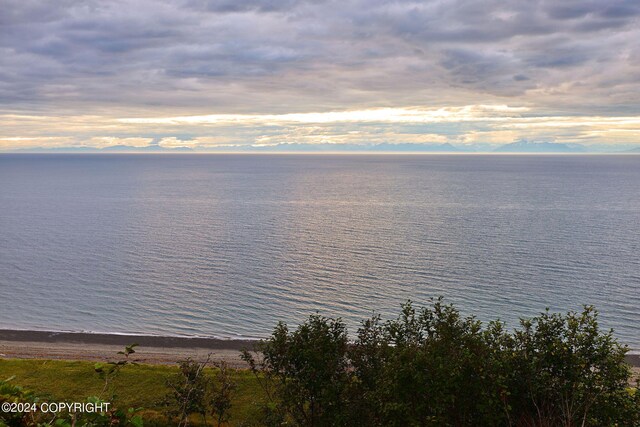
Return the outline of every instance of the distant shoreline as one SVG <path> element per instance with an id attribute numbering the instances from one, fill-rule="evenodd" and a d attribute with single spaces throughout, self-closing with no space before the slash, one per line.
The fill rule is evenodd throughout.
<path id="1" fill-rule="evenodd" d="M 66 343 L 116 345 L 125 345 L 136 343 L 142 346 L 172 348 L 198 348 L 215 350 L 226 349 L 241 350 L 245 348 L 252 348 L 258 339 L 231 339 L 212 337 L 165 336 L 130 334 L 81 332 L 20 330 L 9 329 L 0 329 L 0 341 L 58 343 Z"/>
<path id="2" fill-rule="evenodd" d="M 173 364 L 190 357 L 199 361 L 211 355 L 211 360 L 227 362 L 230 366 L 243 369 L 247 365 L 240 359 L 240 351 L 244 349 L 253 350 L 257 340 L 253 339 L 229 339 L 201 337 L 160 336 L 73 332 L 60 332 L 0 329 L 0 358 L 75 360 L 86 360 L 97 361 L 116 358 L 117 352 L 127 345 L 136 343 L 140 346 L 136 349 L 136 360 L 142 363 L 159 364 Z M 635 368 L 640 368 L 640 353 L 635 352 L 626 356 L 626 361 Z"/>
<path id="3" fill-rule="evenodd" d="M 186 359 L 202 360 L 209 358 L 213 361 L 224 361 L 232 368 L 247 368 L 246 363 L 240 358 L 242 349 L 253 350 L 257 340 L 243 339 L 228 339 L 201 337 L 158 336 L 75 332 L 59 332 L 0 329 L 0 359 L 29 359 L 83 361 L 105 361 L 122 358 L 117 352 L 123 350 L 124 346 L 135 343 L 139 344 L 131 360 L 141 363 L 171 365 Z"/>
<path id="4" fill-rule="evenodd" d="M 222 155 L 230 155 L 234 156 L 241 155 L 253 156 L 258 155 L 276 156 L 280 155 L 295 156 L 320 156 L 324 155 L 333 156 L 345 155 L 360 156 L 384 156 L 388 155 L 395 156 L 418 155 L 433 156 L 499 156 L 504 157 L 515 156 L 617 156 L 640 155 L 640 151 L 588 152 L 553 152 L 545 151 L 535 152 L 516 151 L 512 152 L 476 151 L 397 151 L 328 151 L 155 151 L 102 151 L 97 149 L 92 151 L 60 151 L 56 150 L 46 151 L 0 151 L 0 155 L 66 155 L 91 156 L 100 155 L 115 156 L 138 155 L 167 155 L 190 156 L 211 155 L 215 156 Z"/>

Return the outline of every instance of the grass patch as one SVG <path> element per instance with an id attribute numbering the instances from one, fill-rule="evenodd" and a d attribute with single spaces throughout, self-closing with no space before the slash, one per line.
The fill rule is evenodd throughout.
<path id="1" fill-rule="evenodd" d="M 101 394 L 104 383 L 94 371 L 94 363 L 83 361 L 63 361 L 3 359 L 0 362 L 0 380 L 15 376 L 13 383 L 32 390 L 46 401 L 83 401 L 89 396 L 97 396 Z M 116 406 L 122 408 L 144 408 L 144 417 L 147 425 L 165 425 L 168 421 L 165 415 L 168 408 L 161 403 L 169 391 L 165 383 L 168 378 L 178 373 L 177 366 L 151 365 L 140 364 L 125 366 L 113 382 L 115 394 L 112 400 L 106 395 L 101 396 Z M 231 425 L 245 425 L 255 423 L 259 409 L 259 404 L 264 398 L 263 392 L 252 373 L 244 370 L 234 370 L 232 375 L 237 384 L 231 411 Z M 199 421 L 195 416 L 193 420 L 197 425 Z M 214 370 L 208 369 L 212 375 Z"/>

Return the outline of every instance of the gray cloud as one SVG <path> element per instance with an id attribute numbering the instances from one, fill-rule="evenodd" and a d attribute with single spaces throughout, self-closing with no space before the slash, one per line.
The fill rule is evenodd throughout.
<path id="1" fill-rule="evenodd" d="M 630 112 L 639 106 L 637 74 L 640 66 L 635 42 L 640 36 L 638 21 L 640 6 L 636 1 L 504 1 L 472 2 L 467 1 L 293 0 L 206 1 L 202 0 L 149 1 L 130 2 L 5 0 L 0 18 L 0 101 L 5 111 L 61 112 L 65 113 L 119 111 L 146 114 L 155 110 L 180 113 L 319 111 L 380 106 L 424 105 L 430 106 L 496 102 L 534 105 L 541 109 L 590 113 L 600 111 Z"/>
<path id="2" fill-rule="evenodd" d="M 256 11 L 265 13 L 274 12 L 283 12 L 290 11 L 302 5 L 324 3 L 324 1 L 316 0 L 248 0 L 239 2 L 232 0 L 191 0 L 185 4 L 195 10 L 219 13 L 232 13 L 252 11 Z"/>

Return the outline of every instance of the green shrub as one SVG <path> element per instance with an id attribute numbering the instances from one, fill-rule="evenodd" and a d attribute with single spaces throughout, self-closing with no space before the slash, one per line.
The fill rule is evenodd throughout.
<path id="1" fill-rule="evenodd" d="M 396 425 L 491 425 L 500 419 L 500 400 L 493 390 L 495 386 L 488 359 L 489 349 L 484 338 L 480 322 L 471 317 L 463 318 L 455 308 L 438 300 L 432 306 L 416 310 L 411 303 L 404 304 L 400 317 L 381 326 L 377 317 L 364 323 L 350 352 L 355 375 L 356 395 L 365 396 L 366 401 L 361 404 L 367 408 L 372 417 L 363 424 Z"/>
<path id="2" fill-rule="evenodd" d="M 630 369 L 624 362 L 626 347 L 619 345 L 610 332 L 603 332 L 598 328 L 597 314 L 592 307 L 586 307 L 582 313 L 554 314 L 546 312 L 530 320 L 522 320 L 520 328 L 510 333 L 501 322 L 491 322 L 485 327 L 475 318 L 461 316 L 458 310 L 438 299 L 431 306 L 417 309 L 410 302 L 404 305 L 399 318 L 383 323 L 379 316 L 364 321 L 353 343 L 349 343 L 344 322 L 314 315 L 292 332 L 283 323 L 278 324 L 271 337 L 259 346 L 264 358 L 260 362 L 247 352 L 243 355 L 263 383 L 270 401 L 264 409 L 264 424 L 312 426 L 478 426 L 640 426 L 640 393 L 629 387 Z"/>
<path id="3" fill-rule="evenodd" d="M 508 400 L 511 421 L 521 425 L 604 426 L 613 425 L 624 426 L 636 426 L 640 424 L 639 402 L 629 392 L 630 370 L 623 360 L 628 348 L 618 345 L 611 331 L 601 332 L 597 320 L 597 312 L 591 307 L 586 307 L 582 313 L 571 312 L 566 315 L 544 313 L 530 320 L 522 320 L 520 329 L 502 343 L 509 343 L 498 354 L 509 394 Z"/>
<path id="4" fill-rule="evenodd" d="M 209 425 L 208 415 L 212 416 L 213 421 L 219 426 L 229 421 L 229 411 L 232 405 L 232 396 L 237 384 L 231 379 L 231 373 L 224 362 L 216 363 L 211 363 L 209 358 L 202 362 L 197 362 L 191 359 L 187 359 L 179 363 L 179 373 L 166 381 L 170 391 L 163 402 L 169 407 L 168 415 L 177 422 L 177 426 L 188 426 L 191 421 L 191 414 L 201 415 L 202 425 Z M 207 373 L 206 368 L 215 367 L 217 371 L 214 379 Z"/>
<path id="5" fill-rule="evenodd" d="M 324 426 L 338 425 L 344 421 L 346 406 L 343 399 L 350 382 L 351 375 L 348 369 L 347 349 L 348 343 L 345 325 L 340 319 L 334 320 L 313 314 L 310 318 L 291 333 L 285 324 L 279 322 L 270 338 L 259 345 L 258 349 L 261 354 L 261 359 L 258 363 L 251 354 L 245 351 L 243 356 L 262 383 L 265 390 L 272 402 L 265 409 L 265 424 L 276 424 L 290 421 L 297 425 Z"/>
<path id="6" fill-rule="evenodd" d="M 350 343 L 344 321 L 314 315 L 294 330 L 279 322 L 270 337 L 259 344 L 256 353 L 242 352 L 262 390 L 235 394 L 236 384 L 225 365 L 187 360 L 181 363 L 178 373 L 169 380 L 168 418 L 156 417 L 156 423 L 227 425 L 232 402 L 261 405 L 260 419 L 244 419 L 244 425 L 343 426 L 595 426 L 640 426 L 640 391 L 630 384 L 630 370 L 623 360 L 628 348 L 618 344 L 611 332 L 599 330 L 597 312 L 589 306 L 580 313 L 552 314 L 547 311 L 532 319 L 522 321 L 515 331 L 507 331 L 503 323 L 493 322 L 484 325 L 473 317 L 464 317 L 453 307 L 437 299 L 429 307 L 415 308 L 411 302 L 404 305 L 398 318 L 385 322 L 378 316 L 365 320 Z M 0 413 L 0 427 L 46 425 L 71 426 L 142 426 L 142 413 L 132 409 L 125 411 L 115 409 L 97 414 L 59 414 L 54 417 L 32 412 Z M 104 385 L 100 396 L 87 398 L 89 402 L 100 402 L 102 395 L 115 396 L 116 377 L 134 369 L 128 357 L 135 352 L 132 345 L 126 348 L 120 361 L 94 365 Z M 0 402 L 37 402 L 44 397 L 16 385 L 10 380 L 0 381 Z"/>

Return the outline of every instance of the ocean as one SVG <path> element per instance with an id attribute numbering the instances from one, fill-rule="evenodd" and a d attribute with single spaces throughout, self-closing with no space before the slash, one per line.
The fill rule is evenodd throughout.
<path id="1" fill-rule="evenodd" d="M 584 303 L 597 306 L 603 328 L 613 328 L 620 341 L 640 350 L 640 156 L 550 155 L 275 155 L 2 154 L 0 166 L 0 328 L 251 338 L 267 336 L 279 320 L 295 325 L 313 313 L 344 318 L 353 334 L 361 320 L 377 312 L 387 319 L 398 315 L 400 304 L 411 298 L 419 306 L 440 295 L 464 312 L 485 321 L 499 318 L 515 328 L 519 318 L 536 315 L 547 307 L 554 311 L 580 310 Z"/>

